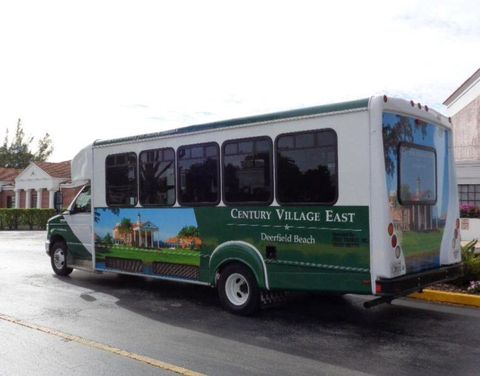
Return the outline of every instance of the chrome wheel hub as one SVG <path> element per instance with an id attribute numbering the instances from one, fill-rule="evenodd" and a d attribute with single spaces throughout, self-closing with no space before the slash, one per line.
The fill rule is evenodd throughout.
<path id="1" fill-rule="evenodd" d="M 56 268 L 60 270 L 64 267 L 65 263 L 65 253 L 63 249 L 59 248 L 59 249 L 54 250 L 53 259 L 54 264 Z"/>
<path id="2" fill-rule="evenodd" d="M 225 285 L 225 292 L 228 299 L 231 303 L 237 306 L 240 306 L 244 304 L 248 301 L 250 291 L 249 287 L 248 282 L 245 277 L 241 274 L 237 273 L 232 273 L 227 279 Z"/>

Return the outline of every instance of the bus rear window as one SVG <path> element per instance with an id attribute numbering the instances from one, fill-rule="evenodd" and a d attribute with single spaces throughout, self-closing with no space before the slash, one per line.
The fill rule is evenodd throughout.
<path id="1" fill-rule="evenodd" d="M 399 185 L 398 189 L 399 195 L 399 201 L 402 205 L 415 204 L 435 204 L 437 198 L 436 179 L 436 154 L 433 148 L 407 143 L 401 143 L 399 149 Z"/>

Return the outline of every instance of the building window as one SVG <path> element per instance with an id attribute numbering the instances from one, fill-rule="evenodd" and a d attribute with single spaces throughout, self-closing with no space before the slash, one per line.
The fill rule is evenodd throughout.
<path id="1" fill-rule="evenodd" d="M 15 196 L 12 196 L 10 195 L 6 197 L 6 207 L 9 208 L 14 208 L 15 206 Z"/>
<path id="2" fill-rule="evenodd" d="M 459 196 L 459 200 L 461 205 L 472 205 L 476 207 L 480 207 L 480 184 L 460 184 L 458 186 Z"/>
<path id="3" fill-rule="evenodd" d="M 260 203 L 269 204 L 272 200 L 272 144 L 269 138 L 263 136 L 262 138 L 242 140 L 228 141 L 223 144 L 223 176 L 224 198 L 225 202 L 230 204 L 251 203 Z"/>
<path id="4" fill-rule="evenodd" d="M 105 172 L 106 176 L 106 201 L 108 206 L 135 206 L 137 202 L 137 158 L 135 153 L 122 153 L 107 156 Z"/>
<path id="5" fill-rule="evenodd" d="M 36 191 L 32 191 L 31 194 L 31 199 L 30 208 L 36 208 L 37 206 L 37 199 L 38 201 L 37 193 Z"/>
<path id="6" fill-rule="evenodd" d="M 139 157 L 140 187 L 140 203 L 144 206 L 172 206 L 175 202 L 175 156 L 173 148 L 166 148 L 164 149 L 158 149 L 142 151 Z"/>
<path id="7" fill-rule="evenodd" d="M 280 135 L 276 141 L 276 162 L 277 200 L 284 204 L 332 204 L 336 201 L 338 193 L 337 160 L 337 137 L 335 131 L 327 129 L 308 132 L 302 132 Z"/>
<path id="8" fill-rule="evenodd" d="M 178 199 L 181 204 L 186 205 L 216 204 L 220 201 L 219 188 L 219 146 L 215 143 L 209 143 L 187 146 L 183 146 L 178 149 L 178 159 L 177 157 L 179 186 L 178 191 Z"/>

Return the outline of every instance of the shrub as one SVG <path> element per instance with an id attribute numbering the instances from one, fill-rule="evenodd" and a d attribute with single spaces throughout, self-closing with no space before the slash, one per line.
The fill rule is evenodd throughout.
<path id="1" fill-rule="evenodd" d="M 460 217 L 465 218 L 479 218 L 480 216 L 480 208 L 470 204 L 464 204 L 460 205 Z"/>
<path id="2" fill-rule="evenodd" d="M 21 209 L 20 216 L 20 224 L 28 226 L 29 230 L 33 230 L 35 214 L 36 210 L 35 211 L 31 209 Z"/>
<path id="3" fill-rule="evenodd" d="M 35 211 L 34 225 L 39 229 L 46 229 L 46 225 L 48 220 L 53 216 L 56 214 L 56 213 L 55 209 L 39 209 Z"/>
<path id="4" fill-rule="evenodd" d="M 475 246 L 478 241 L 476 240 L 472 240 L 461 248 L 462 254 L 462 258 L 464 265 L 464 275 L 456 280 L 451 282 L 456 285 L 461 286 L 468 286 L 471 282 L 480 280 L 480 256 L 475 253 Z"/>
<path id="5" fill-rule="evenodd" d="M 20 215 L 21 209 L 0 209 L 4 228 L 10 230 L 17 230 L 20 220 Z"/>
<path id="6" fill-rule="evenodd" d="M 467 289 L 468 292 L 472 293 L 476 293 L 480 292 L 480 281 L 471 281 Z"/>
<path id="7" fill-rule="evenodd" d="M 10 209 L 0 209 L 0 229 L 17 230 L 20 228 L 27 228 L 31 230 L 36 229 L 46 229 L 46 224 L 49 218 L 56 214 L 54 209 Z"/>

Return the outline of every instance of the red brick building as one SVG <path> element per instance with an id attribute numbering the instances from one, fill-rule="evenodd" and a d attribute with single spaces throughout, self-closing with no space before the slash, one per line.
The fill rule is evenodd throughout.
<path id="1" fill-rule="evenodd" d="M 70 161 L 58 162 L 60 163 L 44 162 L 31 162 L 24 170 L 20 170 L 8 168 L 0 168 L 0 208 L 54 208 L 54 195 L 56 191 L 62 191 L 64 199 L 64 205 L 68 206 L 81 188 L 81 186 L 76 186 L 71 183 L 71 172 Z"/>

